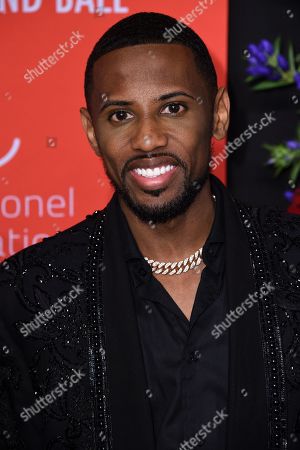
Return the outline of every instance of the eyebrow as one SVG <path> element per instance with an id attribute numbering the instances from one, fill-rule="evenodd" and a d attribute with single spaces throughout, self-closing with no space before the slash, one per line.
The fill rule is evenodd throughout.
<path id="1" fill-rule="evenodd" d="M 99 113 L 110 106 L 129 106 L 133 104 L 135 102 L 130 101 L 120 100 L 113 100 L 109 101 L 110 100 L 103 102 L 99 110 Z M 155 99 L 156 103 L 157 102 L 165 100 L 176 97 L 177 96 L 185 96 L 190 98 L 196 101 L 195 97 L 183 91 L 174 91 L 176 92 L 172 92 L 164 94 Z"/>

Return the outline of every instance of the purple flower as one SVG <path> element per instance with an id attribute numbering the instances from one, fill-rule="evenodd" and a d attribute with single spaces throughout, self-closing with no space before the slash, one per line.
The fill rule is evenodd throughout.
<path id="1" fill-rule="evenodd" d="M 248 61 L 250 64 L 255 65 L 259 64 L 259 62 L 256 57 L 252 56 L 248 59 Z"/>
<path id="2" fill-rule="evenodd" d="M 300 142 L 295 140 L 288 140 L 290 141 L 286 141 L 286 145 L 289 149 L 293 150 L 297 150 L 300 149 Z"/>
<path id="3" fill-rule="evenodd" d="M 249 58 L 248 59 L 249 65 L 246 72 L 253 77 L 261 77 L 271 81 L 275 82 L 281 79 L 282 75 L 280 69 L 284 71 L 289 71 L 289 64 L 287 59 L 280 53 L 277 57 L 277 68 L 272 67 L 268 65 L 270 56 L 274 53 L 274 47 L 272 43 L 268 40 L 262 38 L 258 45 L 252 43 L 248 45 Z M 300 72 L 298 77 L 294 78 L 300 90 Z"/>
<path id="4" fill-rule="evenodd" d="M 254 44 L 249 44 L 248 47 L 249 52 L 253 55 L 257 55 L 255 54 L 259 51 L 257 46 Z"/>
<path id="5" fill-rule="evenodd" d="M 253 76 L 265 76 L 267 77 L 271 75 L 272 71 L 272 69 L 266 66 L 258 65 L 252 65 L 254 66 L 250 66 L 246 69 L 247 73 Z"/>
<path id="6" fill-rule="evenodd" d="M 286 192 L 285 190 L 284 195 L 287 201 L 288 200 L 290 202 L 292 201 L 294 196 L 294 192 L 289 190 L 287 191 Z"/>
<path id="7" fill-rule="evenodd" d="M 278 64 L 283 71 L 285 71 L 289 70 L 289 64 L 287 60 L 283 55 L 279 54 L 277 58 Z"/>
<path id="8" fill-rule="evenodd" d="M 259 51 L 267 53 L 268 55 L 272 55 L 274 53 L 274 49 L 273 44 L 268 40 L 265 39 L 261 40 L 258 47 L 259 49 Z"/>
<path id="9" fill-rule="evenodd" d="M 249 44 L 248 47 L 249 53 L 250 53 L 252 57 L 254 57 L 260 62 L 264 64 L 267 60 L 267 58 L 263 52 L 259 50 L 259 48 L 254 44 Z"/>
<path id="10" fill-rule="evenodd" d="M 294 80 L 296 83 L 297 89 L 299 89 L 300 91 L 300 72 L 296 72 L 294 76 Z"/>

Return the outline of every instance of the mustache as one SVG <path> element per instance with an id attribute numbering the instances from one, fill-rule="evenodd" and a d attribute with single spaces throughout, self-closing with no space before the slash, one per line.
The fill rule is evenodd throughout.
<path id="1" fill-rule="evenodd" d="M 160 157 L 167 156 L 173 158 L 177 163 L 177 164 L 183 168 L 186 173 L 188 168 L 187 165 L 181 158 L 174 154 L 170 152 L 150 152 L 152 153 L 147 153 L 143 155 L 140 155 L 132 157 L 128 160 L 126 162 L 121 172 L 121 178 L 124 180 L 126 172 L 128 171 L 128 167 L 133 161 L 150 158 Z"/>

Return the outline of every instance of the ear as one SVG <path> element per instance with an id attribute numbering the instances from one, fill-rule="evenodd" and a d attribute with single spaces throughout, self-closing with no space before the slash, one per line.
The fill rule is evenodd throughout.
<path id="1" fill-rule="evenodd" d="M 81 106 L 80 111 L 81 121 L 85 132 L 89 142 L 91 146 L 95 152 L 97 156 L 101 156 L 101 152 L 98 145 L 95 135 L 94 128 L 92 122 L 92 120 L 90 114 L 86 108 L 82 107 Z"/>
<path id="2" fill-rule="evenodd" d="M 214 110 L 213 136 L 218 140 L 223 139 L 226 135 L 229 125 L 230 102 L 227 90 L 226 88 L 219 88 L 215 99 Z"/>

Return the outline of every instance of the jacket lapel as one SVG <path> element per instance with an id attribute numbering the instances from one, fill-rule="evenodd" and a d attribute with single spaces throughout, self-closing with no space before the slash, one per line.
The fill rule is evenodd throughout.
<path id="1" fill-rule="evenodd" d="M 109 391 L 109 397 L 112 421 L 112 430 L 113 450 L 120 450 L 128 449 L 137 450 L 155 450 L 154 437 L 150 405 L 146 393 L 147 387 L 141 347 L 138 332 L 138 327 L 127 267 L 121 256 L 119 243 L 121 238 L 118 234 L 116 225 L 113 221 L 111 210 L 115 205 L 115 196 L 106 208 L 106 219 L 104 245 L 104 256 L 103 285 L 104 309 L 106 340 L 106 351 Z"/>
<path id="2" fill-rule="evenodd" d="M 259 322 L 259 314 L 256 302 L 253 307 L 249 309 L 231 325 L 228 331 L 230 344 L 229 355 L 229 388 L 227 446 L 227 450 L 266 450 L 268 446 L 268 431 L 266 392 L 266 386 L 262 348 L 262 341 Z M 226 251 L 226 269 L 227 295 L 229 311 L 234 311 L 250 294 L 254 294 L 256 290 L 252 270 L 248 239 L 237 207 L 229 192 L 213 175 L 218 188 L 223 191 L 225 221 Z"/>

